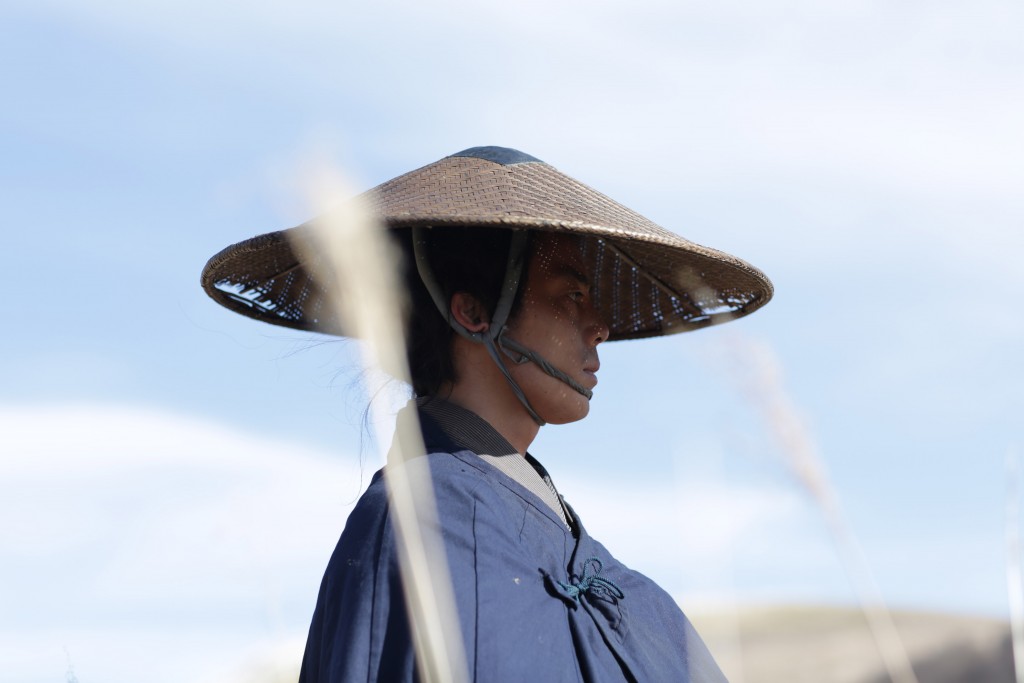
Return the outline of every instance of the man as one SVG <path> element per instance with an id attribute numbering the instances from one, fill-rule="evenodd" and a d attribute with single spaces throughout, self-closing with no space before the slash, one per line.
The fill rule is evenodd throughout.
<path id="1" fill-rule="evenodd" d="M 685 241 L 534 158 L 512 149 L 472 148 L 395 179 L 366 193 L 372 207 L 403 245 L 412 311 L 407 342 L 413 389 L 427 451 L 420 462 L 428 467 L 437 499 L 437 520 L 449 566 L 468 671 L 476 681 L 716 681 L 725 680 L 690 624 L 669 595 L 644 576 L 625 567 L 587 533 L 578 516 L 559 495 L 548 473 L 527 451 L 542 425 L 573 422 L 587 416 L 599 369 L 598 346 L 606 341 L 685 331 L 750 313 L 771 298 L 771 284 L 760 272 L 738 259 Z M 386 487 L 388 472 L 407 463 L 391 463 L 375 477 L 352 513 L 325 575 L 306 648 L 301 680 L 310 683 L 358 680 L 406 681 L 415 679 L 414 632 L 403 598 Z M 314 258 L 298 259 L 281 232 L 237 244 L 212 258 L 204 272 L 203 285 L 218 302 L 249 316 L 293 327 L 343 333 L 340 323 L 324 312 L 325 268 Z"/>

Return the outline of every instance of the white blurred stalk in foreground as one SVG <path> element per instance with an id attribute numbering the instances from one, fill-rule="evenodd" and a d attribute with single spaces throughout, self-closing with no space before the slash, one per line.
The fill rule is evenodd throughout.
<path id="1" fill-rule="evenodd" d="M 1007 479 L 1006 502 L 1006 568 L 1014 671 L 1016 683 L 1024 683 L 1024 590 L 1021 563 L 1021 550 L 1019 517 L 1020 513 L 1019 503 L 1021 494 L 1019 459 L 1011 449 L 1006 456 Z"/>
<path id="2" fill-rule="evenodd" d="M 838 499 L 827 478 L 814 440 L 783 386 L 780 363 L 769 346 L 733 336 L 730 343 L 730 365 L 753 406 L 758 409 L 779 446 L 786 465 L 811 496 L 823 515 L 835 543 L 841 561 L 853 586 L 886 669 L 893 683 L 918 683 L 907 653 L 860 546 L 842 514 Z"/>
<path id="3" fill-rule="evenodd" d="M 321 260 L 334 277 L 331 301 L 346 329 L 361 342 L 363 365 L 370 370 L 384 368 L 397 380 L 410 384 L 402 316 L 403 291 L 397 275 L 401 256 L 388 239 L 385 230 L 356 199 L 331 204 L 354 194 L 338 172 L 323 169 L 312 178 L 309 197 L 317 218 L 306 240 L 294 240 L 292 247 L 308 261 Z M 469 681 L 461 633 L 444 546 L 436 525 L 437 513 L 430 474 L 424 460 L 406 462 L 406 457 L 426 453 L 414 411 L 407 419 L 399 420 L 388 461 L 386 481 L 396 534 L 399 561 L 420 678 L 427 683 L 463 683 Z M 370 420 L 377 426 L 382 420 L 375 400 L 370 403 Z M 378 431 L 377 444 L 383 443 Z"/>

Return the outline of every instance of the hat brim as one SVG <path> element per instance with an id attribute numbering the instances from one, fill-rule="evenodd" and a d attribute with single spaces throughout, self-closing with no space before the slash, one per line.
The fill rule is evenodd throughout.
<path id="1" fill-rule="evenodd" d="M 455 155 L 382 184 L 363 195 L 372 211 L 389 229 L 400 231 L 414 227 L 479 227 L 558 232 L 583 236 L 584 252 L 590 266 L 595 303 L 609 324 L 610 340 L 634 339 L 690 331 L 745 316 L 767 303 L 773 295 L 773 285 L 761 271 L 734 256 L 691 242 L 668 231 L 539 160 L 504 165 L 485 158 Z M 291 245 L 308 231 L 308 225 L 258 236 L 230 246 L 211 258 L 202 272 L 202 286 L 213 299 L 230 310 L 261 321 L 290 328 L 347 336 L 326 296 L 332 286 L 324 263 L 301 259 Z"/>

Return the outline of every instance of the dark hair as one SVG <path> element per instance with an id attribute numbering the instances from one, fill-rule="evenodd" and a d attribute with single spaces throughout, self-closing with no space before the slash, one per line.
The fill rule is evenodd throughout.
<path id="1" fill-rule="evenodd" d="M 436 227 L 423 231 L 427 238 L 427 253 L 432 268 L 447 303 L 456 292 L 464 292 L 476 298 L 492 317 L 504 279 L 511 234 L 507 229 L 475 227 Z M 404 276 L 410 295 L 410 312 L 407 324 L 407 354 L 414 395 L 418 397 L 435 395 L 443 384 L 457 380 L 452 357 L 452 343 L 456 333 L 449 324 L 450 309 L 441 314 L 420 279 L 416 268 L 409 231 L 401 239 L 404 255 Z M 519 299 L 518 294 L 510 316 L 515 314 Z"/>

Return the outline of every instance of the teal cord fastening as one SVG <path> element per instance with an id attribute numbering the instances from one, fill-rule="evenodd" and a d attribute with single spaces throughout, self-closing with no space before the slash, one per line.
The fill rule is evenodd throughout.
<path id="1" fill-rule="evenodd" d="M 583 573 L 578 583 L 565 583 L 557 580 L 558 585 L 575 601 L 579 601 L 581 594 L 586 592 L 595 586 L 600 586 L 617 599 L 624 599 L 624 592 L 613 582 L 600 576 L 604 564 L 597 557 L 592 557 L 583 562 Z M 591 573 L 591 566 L 595 567 Z"/>

